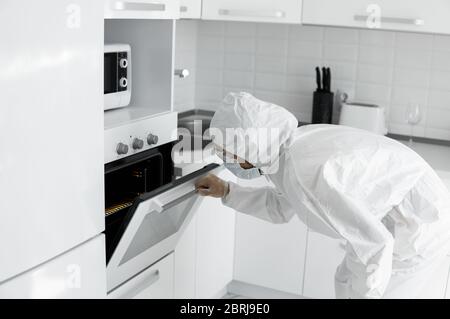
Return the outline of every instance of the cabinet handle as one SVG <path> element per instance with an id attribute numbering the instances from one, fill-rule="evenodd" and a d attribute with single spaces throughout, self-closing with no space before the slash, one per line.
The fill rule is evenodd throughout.
<path id="1" fill-rule="evenodd" d="M 166 9 L 166 5 L 162 3 L 146 3 L 134 2 L 120 1 L 116 1 L 114 4 L 114 10 L 121 11 L 165 11 Z"/>
<path id="2" fill-rule="evenodd" d="M 403 24 L 419 26 L 423 26 L 426 22 L 422 19 L 409 18 L 389 17 L 380 17 L 380 22 L 388 23 Z M 355 21 L 363 21 L 363 22 L 367 21 L 370 17 L 367 15 L 355 15 L 354 18 Z"/>
<path id="3" fill-rule="evenodd" d="M 135 288 L 128 292 L 123 295 L 122 298 L 127 299 L 131 299 L 135 297 L 143 291 L 155 284 L 155 283 L 159 281 L 160 277 L 160 272 L 159 270 L 155 270 L 140 282 Z"/>
<path id="4" fill-rule="evenodd" d="M 248 17 L 272 18 L 284 18 L 286 15 L 284 11 L 259 11 L 241 10 L 219 9 L 217 14 L 224 16 Z"/>
<path id="5" fill-rule="evenodd" d="M 180 8 L 180 12 L 187 12 L 188 11 L 188 7 L 186 6 L 181 6 Z"/>

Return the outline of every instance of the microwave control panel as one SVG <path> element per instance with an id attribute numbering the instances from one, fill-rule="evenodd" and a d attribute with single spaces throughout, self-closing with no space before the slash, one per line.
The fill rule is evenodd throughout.
<path id="1" fill-rule="evenodd" d="M 161 145 L 177 140 L 177 121 L 178 117 L 176 112 L 170 112 L 152 117 L 146 118 L 119 126 L 110 128 L 105 130 L 105 139 L 104 160 L 105 164 Z"/>

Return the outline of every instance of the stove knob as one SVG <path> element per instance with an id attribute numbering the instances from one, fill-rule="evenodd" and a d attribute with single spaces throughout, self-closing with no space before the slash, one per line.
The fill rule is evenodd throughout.
<path id="1" fill-rule="evenodd" d="M 120 142 L 117 146 L 116 150 L 117 154 L 122 155 L 127 154 L 128 152 L 128 145 L 121 143 Z"/>
<path id="2" fill-rule="evenodd" d="M 150 133 L 147 137 L 147 143 L 150 145 L 157 144 L 158 142 L 158 136 L 151 134 Z"/>
<path id="3" fill-rule="evenodd" d="M 132 144 L 134 150 L 139 150 L 143 148 L 144 146 L 144 141 L 140 139 L 136 138 L 135 138 L 133 142 L 133 146 Z"/>
<path id="4" fill-rule="evenodd" d="M 128 60 L 126 58 L 122 58 L 121 60 L 120 58 L 119 64 L 121 68 L 127 68 L 128 66 Z"/>
<path id="5" fill-rule="evenodd" d="M 128 82 L 127 78 L 123 77 L 122 77 L 119 82 L 120 87 L 122 88 L 126 88 L 128 86 Z"/>

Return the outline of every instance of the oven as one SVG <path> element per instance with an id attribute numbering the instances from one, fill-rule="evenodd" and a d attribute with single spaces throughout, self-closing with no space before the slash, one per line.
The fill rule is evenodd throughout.
<path id="1" fill-rule="evenodd" d="M 178 179 L 174 179 L 174 167 L 171 157 L 173 143 L 168 143 L 157 147 L 105 164 L 105 203 L 107 270 L 108 293 L 112 291 L 174 251 L 178 238 L 190 220 L 197 207 L 200 203 L 200 199 L 196 193 L 194 183 L 200 177 L 207 174 L 219 165 L 213 164 L 209 165 L 191 174 Z"/>

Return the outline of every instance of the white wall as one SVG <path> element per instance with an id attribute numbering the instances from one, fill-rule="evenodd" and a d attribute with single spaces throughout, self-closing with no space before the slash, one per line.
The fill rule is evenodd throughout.
<path id="1" fill-rule="evenodd" d="M 318 65 L 331 66 L 333 75 L 332 90 L 342 89 L 359 101 L 377 103 L 387 108 L 390 132 L 408 135 L 410 130 L 404 119 L 406 107 L 410 101 L 419 102 L 423 108 L 424 118 L 414 131 L 414 135 L 442 139 L 450 139 L 450 37 L 446 36 L 366 30 L 275 24 L 199 21 L 182 21 L 180 25 L 188 27 L 180 34 L 185 38 L 178 41 L 189 42 L 189 48 L 196 51 L 195 94 L 179 91 L 176 95 L 189 96 L 187 105 L 192 105 L 198 108 L 215 109 L 227 92 L 234 90 L 251 92 L 258 97 L 287 107 L 302 121 L 311 121 L 312 92 L 315 88 L 314 67 Z M 192 90 L 194 85 L 191 81 L 185 90 Z M 197 39 L 196 45 L 186 39 Z M 184 31 L 195 33 L 188 36 Z"/>
<path id="2" fill-rule="evenodd" d="M 183 79 L 176 77 L 174 83 L 174 104 L 175 110 L 180 111 L 189 110 L 196 107 L 195 98 L 196 74 L 197 52 L 197 42 L 198 22 L 195 20 L 182 20 L 177 21 L 176 34 L 176 44 L 175 69 L 188 69 L 190 72 L 190 76 Z"/>

